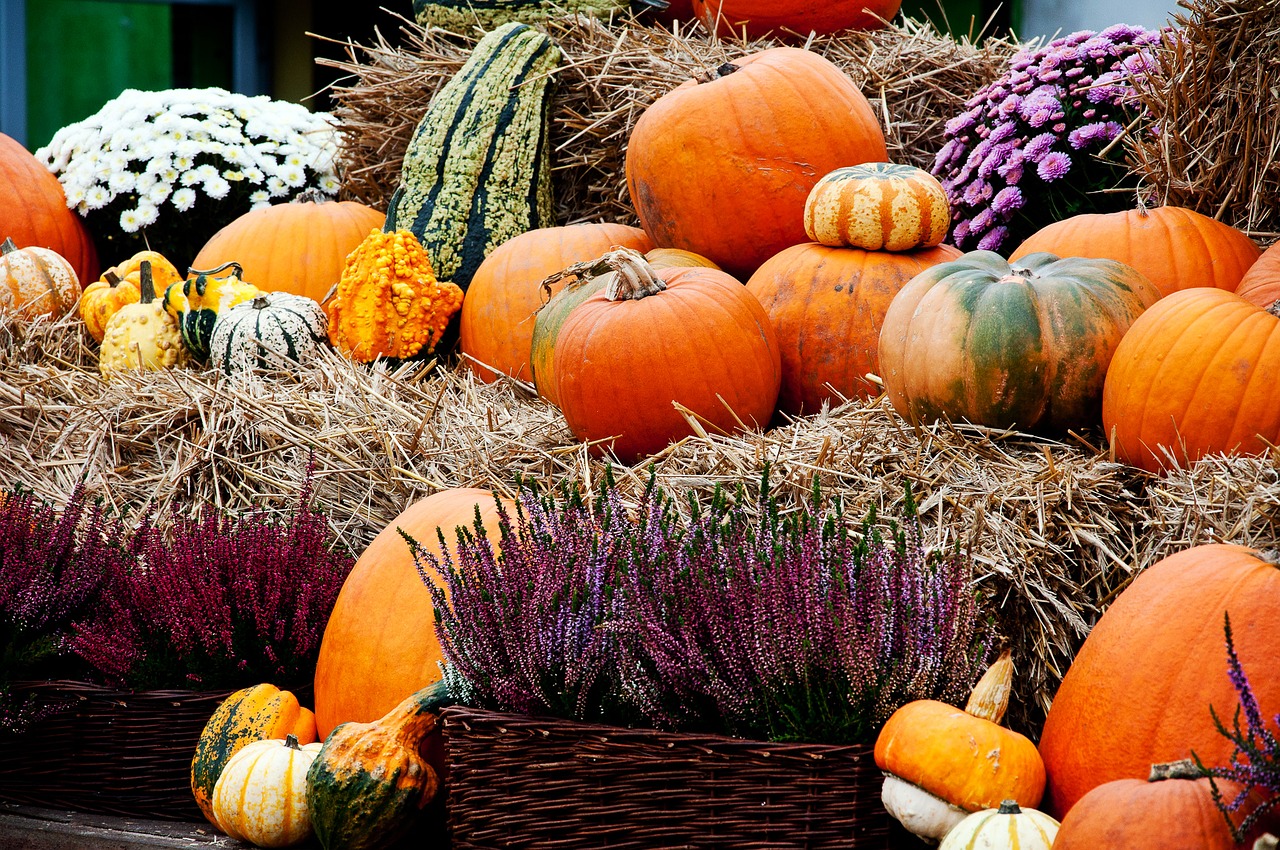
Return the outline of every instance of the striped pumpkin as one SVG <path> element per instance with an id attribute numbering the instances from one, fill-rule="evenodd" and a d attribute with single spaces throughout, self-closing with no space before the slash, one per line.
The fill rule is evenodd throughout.
<path id="1" fill-rule="evenodd" d="M 875 251 L 907 251 L 941 244 L 950 226 L 949 202 L 941 183 L 929 173 L 913 166 L 880 162 L 839 168 L 823 177 L 810 192 L 805 207 L 805 230 L 812 240 L 833 247 L 854 247 Z"/>
<path id="2" fill-rule="evenodd" d="M 249 842 L 259 847 L 286 847 L 301 843 L 311 835 L 312 831 L 306 792 L 306 774 L 322 745 L 318 742 L 301 745 L 295 736 L 289 735 L 283 740 L 263 740 L 246 745 L 229 761 L 215 787 L 213 802 L 215 825 L 232 838 Z"/>
<path id="3" fill-rule="evenodd" d="M 502 243 L 526 231 L 555 224 L 551 192 L 549 124 L 553 75 L 562 54 L 548 36 L 526 25 L 512 22 L 492 32 L 478 43 L 467 63 L 440 91 L 416 129 L 405 155 L 400 187 L 392 197 L 384 230 L 411 230 L 426 249 L 438 279 L 456 284 L 465 291 L 484 258 Z"/>
<path id="4" fill-rule="evenodd" d="M 977 812 L 968 816 L 947 834 L 939 846 L 939 850 L 1051 850 L 1059 827 L 1058 821 L 1035 809 L 1020 809 L 1016 802 L 1010 800 L 1002 803 L 999 808 Z"/>
<path id="5" fill-rule="evenodd" d="M 328 320 L 321 306 L 310 298 L 282 291 L 260 295 L 230 310 L 215 323 L 210 345 L 212 366 L 229 375 L 254 369 L 279 369 L 290 361 L 304 363 L 315 357 L 322 343 L 327 342 Z"/>
<path id="6" fill-rule="evenodd" d="M 12 239 L 5 239 L 0 246 L 0 313 L 27 320 L 42 316 L 58 318 L 69 312 L 81 295 L 81 287 L 76 272 L 69 261 L 53 250 L 39 247 L 18 248 Z"/>
<path id="7" fill-rule="evenodd" d="M 628 8 L 629 0 L 557 0 L 553 3 L 549 0 L 413 0 L 413 10 L 417 22 L 424 27 L 433 26 L 464 33 L 477 25 L 486 30 L 514 21 L 527 22 L 542 20 L 569 12 L 586 14 L 606 18 Z"/>
<path id="8" fill-rule="evenodd" d="M 176 320 L 187 349 L 199 362 L 206 362 L 209 358 L 212 332 L 220 314 L 262 293 L 257 287 L 243 281 L 243 270 L 239 262 L 228 262 L 207 271 L 189 269 L 190 278 L 172 283 L 164 290 L 163 309 Z M 220 277 L 216 275 L 227 272 Z"/>

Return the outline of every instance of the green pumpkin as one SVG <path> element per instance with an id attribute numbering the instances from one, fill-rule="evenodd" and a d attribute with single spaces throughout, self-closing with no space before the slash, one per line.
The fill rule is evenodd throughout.
<path id="1" fill-rule="evenodd" d="M 465 65 L 436 95 L 407 148 L 399 187 L 391 199 L 384 230 L 410 229 L 425 247 L 438 280 L 452 282 L 465 291 L 483 259 L 500 244 L 528 230 L 554 225 L 551 190 L 549 122 L 553 77 L 562 53 L 546 35 L 524 24 L 512 22 L 483 37 Z"/>
<path id="2" fill-rule="evenodd" d="M 477 25 L 488 31 L 499 25 L 515 21 L 528 23 L 562 15 L 566 12 L 586 14 L 606 19 L 626 9 L 631 5 L 654 6 L 652 2 L 640 4 L 629 4 L 627 0 L 548 0 L 413 0 L 413 10 L 416 21 L 423 27 L 439 27 L 455 32 L 466 32 Z"/>
<path id="3" fill-rule="evenodd" d="M 212 334 L 218 315 L 261 294 L 258 288 L 242 280 L 243 270 L 239 263 L 231 262 L 207 271 L 191 269 L 187 280 L 172 283 L 164 292 L 163 309 L 177 320 L 182 338 L 193 357 L 201 363 L 208 362 Z M 215 276 L 229 269 L 229 273 L 221 277 Z"/>
<path id="4" fill-rule="evenodd" d="M 1058 435 L 1100 425 L 1102 387 L 1115 347 L 1134 320 L 1159 298 L 1159 292 L 1145 276 L 1129 266 L 1109 260 L 1060 258 L 1048 253 L 1031 254 L 1011 264 L 994 252 L 976 251 L 924 270 L 897 293 L 887 310 L 879 341 L 879 363 L 887 395 L 900 415 L 914 423 L 964 419 L 980 425 Z"/>

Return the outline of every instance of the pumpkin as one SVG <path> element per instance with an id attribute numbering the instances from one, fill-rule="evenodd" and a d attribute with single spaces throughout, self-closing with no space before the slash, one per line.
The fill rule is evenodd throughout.
<path id="1" fill-rule="evenodd" d="M 28 321 L 42 315 L 57 319 L 69 312 L 81 294 L 79 281 L 74 269 L 67 260 L 52 250 L 38 247 L 18 248 L 10 237 L 0 244 L 0 313 L 11 315 Z"/>
<path id="2" fill-rule="evenodd" d="M 723 36 L 739 36 L 745 31 L 747 38 L 756 39 L 770 33 L 779 36 L 806 37 L 811 31 L 823 36 L 848 29 L 872 30 L 884 27 L 884 21 L 893 19 L 900 9 L 901 0 L 791 0 L 692 0 L 694 14 L 711 30 Z"/>
<path id="3" fill-rule="evenodd" d="M 1133 268 L 1108 260 L 1064 259 L 1048 254 L 1035 254 L 1011 265 L 994 252 L 977 251 L 923 271 L 897 294 L 886 313 L 879 345 L 879 357 L 886 390 L 897 412 L 914 424 L 943 418 L 960 419 L 995 428 L 1013 428 L 1055 435 L 1095 425 L 1099 421 L 1106 370 L 1121 339 L 1137 317 L 1160 298 L 1157 289 Z"/>
<path id="4" fill-rule="evenodd" d="M 112 315 L 126 304 L 137 303 L 140 299 L 139 279 L 141 262 L 146 259 L 151 263 L 153 283 L 157 291 L 165 291 L 170 284 L 181 279 L 181 275 L 166 258 L 154 251 L 141 251 L 120 265 L 106 270 L 98 281 L 85 288 L 79 303 L 79 314 L 91 336 L 98 342 L 102 341 L 106 325 Z"/>
<path id="5" fill-rule="evenodd" d="M 1006 799 L 1031 808 L 1039 804 L 1045 787 L 1045 767 L 1033 743 L 1024 736 L 998 725 L 1006 710 L 1012 685 L 1013 665 L 1008 650 L 989 668 L 974 688 L 964 711 L 936 700 L 917 700 L 900 707 L 887 721 L 875 742 L 874 755 L 877 766 L 887 773 L 881 796 L 887 810 L 914 834 L 937 841 L 973 812 L 994 808 Z"/>
<path id="6" fill-rule="evenodd" d="M 868 373 L 879 375 L 879 337 L 886 313 L 895 295 L 922 270 L 961 257 L 961 252 L 947 245 L 900 253 L 866 251 L 858 248 L 832 248 L 812 242 L 789 248 L 767 261 L 749 280 L 746 288 L 759 299 L 776 333 L 781 351 L 782 381 L 778 408 L 789 414 L 816 413 L 826 401 L 878 395 L 879 390 L 867 381 Z"/>
<path id="7" fill-rule="evenodd" d="M 432 100 L 406 149 L 400 185 L 390 201 L 385 230 L 410 229 L 428 251 L 439 279 L 456 284 L 465 292 L 485 257 L 505 241 L 523 232 L 555 224 L 552 200 L 549 121 L 553 80 L 562 54 L 548 36 L 527 25 L 513 22 L 492 31 L 478 42 L 466 63 Z"/>
<path id="8" fill-rule="evenodd" d="M 804 212 L 805 231 L 811 240 L 833 247 L 855 247 L 875 251 L 908 251 L 941 244 L 950 226 L 950 204 L 942 184 L 929 173 L 913 166 L 887 163 L 870 163 L 837 169 L 821 178 L 807 197 Z"/>
<path id="9" fill-rule="evenodd" d="M 1228 291 L 1197 287 L 1164 298 L 1136 322 L 1116 349 L 1103 391 L 1102 420 L 1117 458 L 1152 472 L 1190 462 L 1210 453 L 1261 454 L 1280 441 L 1280 406 L 1276 406 L 1274 388 L 1280 384 L 1280 349 L 1271 342 L 1280 324 L 1280 305 L 1264 310 Z"/>
<path id="10" fill-rule="evenodd" d="M 120 371 L 169 369 L 185 365 L 188 355 L 177 321 L 165 311 L 162 300 L 156 297 L 149 261 L 143 261 L 140 271 L 140 299 L 138 303 L 126 305 L 118 310 L 107 323 L 100 351 L 99 365 L 103 378 Z"/>
<path id="11" fill-rule="evenodd" d="M 217 824 L 212 812 L 212 797 L 218 779 L 232 756 L 249 743 L 292 735 L 302 744 L 309 744 L 317 739 L 314 713 L 302 706 L 291 692 L 283 691 L 271 684 L 260 684 L 234 692 L 220 703 L 201 733 L 191 765 L 191 787 L 197 805 L 211 823 Z"/>
<path id="12" fill-rule="evenodd" d="M 285 292 L 274 292 L 260 295 L 233 308 L 221 316 L 215 324 L 211 340 L 211 365 L 229 375 L 259 369 L 278 369 L 291 363 L 306 363 L 317 356 L 321 345 L 327 341 L 328 320 L 321 306 L 310 298 Z"/>
<path id="13" fill-rule="evenodd" d="M 810 51 L 784 47 L 767 49 L 727 63 L 700 79 L 688 80 L 647 107 L 629 138 L 626 154 L 627 187 L 643 227 L 657 245 L 688 250 L 704 256 L 740 280 L 746 280 L 766 260 L 789 246 L 808 241 L 802 221 L 807 195 L 822 176 L 838 167 L 888 158 L 883 133 L 870 106 L 855 84 L 832 63 Z"/>
<path id="14" fill-rule="evenodd" d="M 1244 275 L 1235 291 L 1237 295 L 1258 306 L 1265 308 L 1280 300 L 1280 243 L 1276 243 L 1266 250 Z"/>
<path id="15" fill-rule="evenodd" d="M 330 734 L 307 775 L 307 793 L 314 830 L 325 850 L 380 850 L 394 844 L 411 828 L 415 816 L 434 798 L 440 783 L 435 769 L 420 755 L 429 734 L 434 730 L 444 683 L 412 694 L 375 723 L 343 723 Z"/>
<path id="16" fill-rule="evenodd" d="M 11 238 L 17 247 L 38 247 L 48 249 L 62 257 L 72 266 L 78 281 L 92 281 L 98 276 L 99 262 L 94 244 L 80 217 L 68 207 L 66 195 L 61 184 L 43 163 L 10 136 L 0 133 L 0 196 L 7 200 L 0 205 L 0 238 Z"/>
<path id="17" fill-rule="evenodd" d="M 644 251 L 652 247 L 651 241 L 641 229 L 611 223 L 591 223 L 531 230 L 506 241 L 484 260 L 472 280 L 461 309 L 459 345 L 471 368 L 483 381 L 494 381 L 500 373 L 524 380 L 532 379 L 529 364 L 535 314 L 544 302 L 542 280 L 573 264 L 595 259 L 616 245 Z"/>
<path id="18" fill-rule="evenodd" d="M 1062 817 L 1090 790 L 1112 780 L 1146 777 L 1151 764 L 1177 761 L 1195 753 L 1205 765 L 1228 764 L 1233 750 L 1230 741 L 1216 731 L 1209 708 L 1223 718 L 1231 718 L 1239 700 L 1226 671 L 1223 618 L 1229 611 L 1238 654 L 1245 667 L 1264 667 L 1280 655 L 1280 573 L 1271 557 L 1237 545 L 1209 544 L 1178 552 L 1143 570 L 1117 598 L 1094 626 L 1060 685 L 1047 716 L 1039 747 L 1049 775 L 1046 810 Z M 1280 713 L 1280 677 L 1259 675 L 1252 682 L 1265 717 Z"/>
<path id="19" fill-rule="evenodd" d="M 191 278 L 173 283 L 164 291 L 163 305 L 166 312 L 177 321 L 186 348 L 197 361 L 205 362 L 209 359 L 211 339 L 214 327 L 219 317 L 235 306 L 259 296 L 262 292 L 256 286 L 243 280 L 243 267 L 237 262 L 232 261 L 208 270 L 190 269 Z M 221 272 L 229 272 L 221 277 L 216 276 Z"/>
<path id="20" fill-rule="evenodd" d="M 497 505 L 490 491 L 464 488 L 442 491 L 415 502 L 382 530 L 362 553 L 340 591 L 324 633 L 317 660 L 315 682 L 316 720 L 320 735 L 328 735 L 339 723 L 375 721 L 415 692 L 441 680 L 441 650 L 433 628 L 434 608 L 429 590 L 420 577 L 412 551 L 400 532 L 404 531 L 428 549 L 442 556 L 436 529 L 442 529 L 451 546 L 457 526 L 473 526 L 477 509 L 491 539 L 497 540 Z M 507 509 L 514 515 L 515 504 L 504 500 Z M 439 772 L 444 762 L 432 762 Z"/>
<path id="21" fill-rule="evenodd" d="M 302 196 L 308 199 L 262 207 L 245 213 L 218 231 L 201 249 L 192 263 L 195 268 L 215 268 L 234 260 L 242 267 L 242 275 L 262 290 L 288 292 L 321 302 L 340 277 L 348 254 L 362 242 L 370 230 L 382 226 L 385 216 L 372 208 L 353 201 L 333 202 L 310 190 Z"/>
<path id="22" fill-rule="evenodd" d="M 591 442 L 596 453 L 610 448 L 624 464 L 660 450 L 670 442 L 695 432 L 676 405 L 683 407 L 712 429 L 728 430 L 766 426 L 775 408 L 780 384 L 780 361 L 777 338 L 757 299 L 729 275 L 711 268 L 652 269 L 638 252 L 619 248 L 598 261 L 566 270 L 589 276 L 611 275 L 606 286 L 574 308 L 560 326 L 553 350 L 554 391 L 569 428 L 579 440 Z"/>
<path id="23" fill-rule="evenodd" d="M 971 814 L 945 836 L 938 850 L 1047 850 L 1058 845 L 1054 841 L 1059 833 L 1059 823 L 1051 817 L 1034 809 L 1023 809 L 1013 799 L 1001 803 L 998 808 Z M 1107 847 L 1117 848 L 1130 845 L 1097 845 L 1097 850 Z"/>
<path id="24" fill-rule="evenodd" d="M 1061 257 L 1081 257 L 1113 260 L 1132 266 L 1149 279 L 1163 296 L 1191 287 L 1214 287 L 1234 292 L 1245 273 L 1258 258 L 1260 251 L 1248 236 L 1230 226 L 1188 209 L 1168 206 L 1152 209 L 1144 208 L 1107 214 L 1078 215 L 1049 225 L 1031 236 L 1012 253 L 1011 262 L 1046 251 Z"/>
<path id="25" fill-rule="evenodd" d="M 374 229 L 349 257 L 334 294 L 323 304 L 328 320 L 329 339 L 336 349 L 346 357 L 366 363 L 381 357 L 405 359 L 434 351 L 452 317 L 461 308 L 463 296 L 457 285 L 436 279 L 431 260 L 417 238 L 410 231 L 382 232 Z"/>
<path id="26" fill-rule="evenodd" d="M 231 838 L 249 842 L 260 847 L 286 847 L 298 844 L 310 837 L 312 831 L 306 796 L 306 774 L 321 747 L 319 742 L 301 745 L 296 736 L 290 734 L 283 740 L 263 740 L 246 744 L 228 762 L 216 784 L 212 802 L 215 824 Z"/>
<path id="27" fill-rule="evenodd" d="M 1232 850 L 1237 846 L 1230 827 L 1214 801 L 1211 783 L 1190 759 L 1153 766 L 1147 779 L 1119 779 L 1097 786 L 1080 798 L 1063 819 L 1055 846 L 1059 850 L 1096 850 L 1100 848 L 1160 848 L 1164 850 Z M 1242 789 L 1230 783 L 1220 783 L 1226 800 L 1230 800 Z"/>
<path id="28" fill-rule="evenodd" d="M 413 0 L 414 17 L 421 26 L 442 28 L 451 32 L 468 32 L 478 26 L 485 30 L 513 21 L 529 22 L 540 21 L 567 13 L 595 15 L 606 20 L 628 9 L 629 0 L 557 0 L 553 3 L 549 0 Z"/>
<path id="29" fill-rule="evenodd" d="M 645 259 L 654 269 L 701 267 L 719 269 L 717 265 L 707 258 L 689 251 L 673 248 L 655 248 L 645 252 Z"/>

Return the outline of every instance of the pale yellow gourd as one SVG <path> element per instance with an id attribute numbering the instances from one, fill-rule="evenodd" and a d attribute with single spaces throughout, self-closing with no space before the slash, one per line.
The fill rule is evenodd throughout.
<path id="1" fill-rule="evenodd" d="M 187 362 L 187 354 L 177 323 L 164 309 L 162 303 L 156 296 L 150 263 L 143 261 L 140 271 L 140 301 L 120 308 L 107 322 L 100 352 L 100 370 L 104 378 L 115 372 L 131 370 L 158 370 L 179 367 Z"/>
<path id="2" fill-rule="evenodd" d="M 212 799 L 212 810 L 216 825 L 230 837 L 267 848 L 288 847 L 305 841 L 313 832 L 306 798 L 306 775 L 322 746 L 319 742 L 299 746 L 296 736 L 289 735 L 283 740 L 276 739 L 253 742 L 242 747 L 228 762 L 215 786 Z"/>
<path id="3" fill-rule="evenodd" d="M 941 842 L 938 850 L 1050 850 L 1058 833 L 1059 823 L 1051 817 L 1035 809 L 1021 809 L 1014 800 L 1006 800 L 999 807 L 970 814 L 949 832 Z"/>

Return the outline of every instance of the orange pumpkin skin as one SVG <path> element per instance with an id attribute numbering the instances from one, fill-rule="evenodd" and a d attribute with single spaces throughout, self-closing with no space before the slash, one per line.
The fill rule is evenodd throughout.
<path id="1" fill-rule="evenodd" d="M 919 273 L 932 266 L 961 257 L 961 251 L 947 245 L 904 253 L 876 252 L 808 243 L 788 248 L 765 263 L 746 285 L 761 303 L 777 335 L 781 352 L 782 376 L 779 409 L 790 414 L 816 413 L 824 401 L 877 395 L 880 390 L 865 379 L 868 373 L 879 375 L 878 342 L 885 315 L 895 295 Z"/>
<path id="2" fill-rule="evenodd" d="M 26 320 L 42 316 L 59 318 L 71 310 L 81 295 L 81 286 L 73 267 L 64 257 L 50 249 L 38 247 L 17 248 L 11 239 L 6 239 L 0 246 L 0 312 Z"/>
<path id="3" fill-rule="evenodd" d="M 0 133 L 0 194 L 5 200 L 0 206 L 0 240 L 11 238 L 18 247 L 41 247 L 51 249 L 71 263 L 79 281 L 91 281 L 97 278 L 100 268 L 96 248 L 80 217 L 67 206 L 65 193 L 58 179 L 22 145 L 7 135 Z"/>
<path id="4" fill-rule="evenodd" d="M 847 29 L 870 30 L 884 28 L 884 21 L 892 20 L 901 7 L 901 0 L 693 0 L 693 9 L 699 19 L 723 36 L 739 35 L 745 30 L 749 38 L 759 38 L 770 32 L 782 37 L 787 30 L 801 37 L 812 31 L 824 35 Z"/>
<path id="5" fill-rule="evenodd" d="M 708 81 L 688 80 L 652 104 L 639 119 L 629 140 L 626 158 L 627 187 L 644 229 L 657 245 L 685 249 L 706 257 L 737 278 L 745 281 L 767 259 L 790 245 L 807 242 L 802 216 L 807 195 L 820 178 L 837 167 L 887 159 L 883 133 L 872 109 L 855 84 L 832 63 L 807 50 L 785 47 L 764 50 L 720 67 Z"/>
<path id="6" fill-rule="evenodd" d="M 997 808 L 1002 800 L 1013 799 L 1024 808 L 1037 808 L 1045 788 L 1045 767 L 1034 744 L 1025 737 L 984 718 L 974 716 L 959 708 L 934 700 L 919 700 L 906 704 L 892 715 L 880 732 L 873 752 L 877 766 L 967 811 Z"/>
<path id="7" fill-rule="evenodd" d="M 1083 214 L 1051 224 L 1030 237 L 1012 253 L 1011 261 L 1034 253 L 1047 252 L 1062 257 L 1082 257 L 1115 260 L 1134 267 L 1156 285 L 1162 297 L 1190 287 L 1211 287 L 1233 291 L 1261 253 L 1255 243 L 1241 231 L 1188 209 L 1177 207 L 1161 207 L 1149 210 L 1136 210 L 1105 214 Z"/>
<path id="8" fill-rule="evenodd" d="M 259 208 L 244 214 L 217 232 L 204 246 L 191 264 L 194 269 L 212 269 L 232 260 L 241 264 L 244 278 L 265 292 L 282 291 L 304 296 L 321 303 L 342 275 L 347 256 L 359 246 L 372 229 L 382 227 L 385 215 L 372 208 L 356 202 L 300 201 Z"/>
<path id="9" fill-rule="evenodd" d="M 1237 295 L 1260 307 L 1266 308 L 1280 299 L 1280 242 L 1266 250 L 1244 275 L 1235 291 Z"/>
<path id="10" fill-rule="evenodd" d="M 535 313 L 548 300 L 541 287 L 542 280 L 575 263 L 588 261 L 600 256 L 616 245 L 646 251 L 652 248 L 652 242 L 642 229 L 612 223 L 591 223 L 539 229 L 521 234 L 502 244 L 483 261 L 472 280 L 463 302 L 460 321 L 459 344 L 463 353 L 508 375 L 527 381 L 533 379 L 529 364 Z M 499 374 L 469 360 L 468 365 L 483 381 L 493 382 Z M 552 286 L 552 297 L 565 286 L 563 281 Z"/>
<path id="11" fill-rule="evenodd" d="M 942 244 L 950 225 L 949 201 L 941 182 L 928 172 L 913 166 L 888 163 L 868 163 L 840 168 L 822 177 L 807 198 L 804 212 L 806 234 L 814 241 L 834 247 L 853 247 L 879 251 L 909 251 Z"/>
<path id="12" fill-rule="evenodd" d="M 656 269 L 669 268 L 680 268 L 701 267 L 719 269 L 717 265 L 707 258 L 692 252 L 673 248 L 656 248 L 645 252 L 645 260 Z"/>
<path id="13" fill-rule="evenodd" d="M 556 395 L 568 425 L 578 439 L 592 442 L 595 453 L 610 447 L 624 464 L 632 462 L 694 432 L 672 403 L 680 403 L 711 424 L 709 429 L 736 430 L 740 421 L 748 427 L 765 427 L 774 412 L 781 380 L 780 357 L 776 335 L 760 303 L 740 283 L 722 272 L 707 268 L 652 269 L 667 288 L 646 297 L 611 301 L 605 291 L 596 292 L 573 310 L 560 327 L 554 347 L 553 364 Z"/>
<path id="14" fill-rule="evenodd" d="M 1125 589 L 1095 625 L 1062 682 L 1049 711 L 1040 744 L 1049 778 L 1046 811 L 1064 815 L 1090 790 L 1109 781 L 1147 776 L 1151 765 L 1188 758 L 1193 750 L 1205 765 L 1229 764 L 1233 745 L 1215 729 L 1208 707 L 1229 722 L 1239 701 L 1227 674 L 1223 625 L 1224 613 L 1230 613 L 1238 653 L 1246 669 L 1266 669 L 1280 654 L 1280 570 L 1246 547 L 1211 543 L 1179 552 L 1146 569 Z M 1280 713 L 1280 677 L 1258 675 L 1251 680 L 1265 717 Z"/>
<path id="15" fill-rule="evenodd" d="M 438 492 L 411 505 L 374 539 L 358 560 L 343 586 L 326 627 L 318 657 L 315 678 L 316 725 L 322 740 L 341 722 L 375 722 L 410 695 L 441 679 L 441 650 L 433 629 L 434 615 L 431 593 L 420 578 L 410 546 L 400 535 L 401 528 L 425 548 L 441 556 L 437 528 L 443 529 L 452 550 L 455 528 L 472 525 L 477 507 L 486 527 L 496 540 L 497 512 L 493 494 L 487 490 L 460 488 Z M 514 504 L 506 501 L 507 509 L 514 512 Z"/>
<path id="16" fill-rule="evenodd" d="M 1107 374 L 1103 392 L 1102 421 L 1118 459 L 1153 472 L 1218 452 L 1259 454 L 1280 439 L 1280 402 L 1274 390 L 1280 383 L 1280 350 L 1274 343 L 1280 319 L 1230 292 L 1200 287 L 1164 298 L 1138 319 L 1117 347 Z"/>

